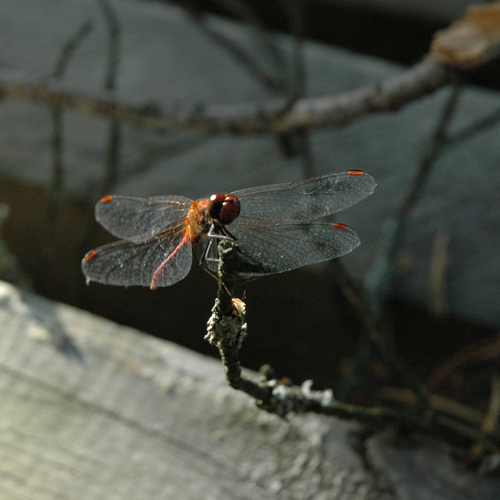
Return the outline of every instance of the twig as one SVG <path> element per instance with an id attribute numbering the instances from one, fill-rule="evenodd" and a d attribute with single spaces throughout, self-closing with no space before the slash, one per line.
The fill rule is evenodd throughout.
<path id="1" fill-rule="evenodd" d="M 120 26 L 115 12 L 107 0 L 99 0 L 98 2 L 108 26 L 108 47 L 107 68 L 104 85 L 105 90 L 113 96 L 116 90 L 116 85 L 120 52 Z M 121 144 L 121 126 L 119 117 L 110 114 L 109 121 L 108 140 L 105 161 L 105 174 L 100 191 L 101 195 L 108 194 L 111 190 L 116 181 L 118 174 L 120 146 Z M 78 255 L 82 255 L 85 251 L 96 229 L 93 216 L 88 218 L 87 222 L 83 228 L 82 228 L 77 248 Z"/>
<path id="2" fill-rule="evenodd" d="M 138 101 L 120 102 L 114 93 L 109 91 L 90 91 L 85 89 L 71 88 L 57 79 L 38 81 L 17 75 L 4 69 L 0 70 L 0 97 L 21 97 L 44 102 L 53 102 L 63 106 L 81 109 L 89 112 L 148 127 L 161 132 L 191 130 L 207 133 L 233 133 L 237 134 L 284 133 L 298 130 L 345 125 L 354 119 L 370 113 L 394 111 L 405 105 L 433 92 L 455 80 L 454 71 L 431 60 L 426 60 L 401 74 L 377 84 L 331 96 L 304 98 L 298 100 L 289 110 L 289 100 L 285 98 L 272 99 L 264 102 L 229 105 L 205 105 L 173 106 L 168 110 L 150 101 Z"/>
<path id="3" fill-rule="evenodd" d="M 245 309 L 235 308 L 235 300 L 232 296 L 239 273 L 246 264 L 239 253 L 237 241 L 223 238 L 218 245 L 220 261 L 218 271 L 219 284 L 217 297 L 208 326 L 207 339 L 218 347 L 225 370 L 228 383 L 233 388 L 245 392 L 256 400 L 259 407 L 269 412 L 285 417 L 291 413 L 300 413 L 311 412 L 364 423 L 377 428 L 383 428 L 389 425 L 396 425 L 412 431 L 418 431 L 446 438 L 456 442 L 462 443 L 481 437 L 491 450 L 500 443 L 497 437 L 461 424 L 441 415 L 424 418 L 414 412 L 407 413 L 383 407 L 367 408 L 343 403 L 335 399 L 331 390 L 317 391 L 312 390 L 312 381 L 307 381 L 300 387 L 281 383 L 275 379 L 257 381 L 243 375 L 238 355 L 241 344 L 242 335 L 246 334 Z M 268 368 L 267 373 L 273 373 Z"/>
<path id="4" fill-rule="evenodd" d="M 275 92 L 282 91 L 284 87 L 284 82 L 282 78 L 273 76 L 259 66 L 256 60 L 244 49 L 236 43 L 232 41 L 222 34 L 215 30 L 208 24 L 204 21 L 205 13 L 192 6 L 184 6 L 185 11 L 189 14 L 190 18 L 195 22 L 199 29 L 219 45 L 224 48 L 238 61 L 261 83 L 267 88 Z"/>
<path id="5" fill-rule="evenodd" d="M 462 90 L 461 86 L 455 85 L 444 109 L 436 130 L 430 141 L 426 155 L 422 159 L 419 169 L 407 194 L 396 214 L 388 219 L 384 225 L 380 245 L 364 283 L 370 302 L 371 309 L 379 320 L 382 315 L 382 303 L 385 299 L 387 294 L 385 292 L 392 283 L 395 253 L 400 246 L 404 231 L 404 225 L 409 214 L 418 200 L 430 174 L 435 161 L 440 153 L 445 142 L 445 132 L 449 124 Z"/>
<path id="6" fill-rule="evenodd" d="M 289 7 L 288 11 L 290 28 L 291 35 L 293 36 L 293 47 L 292 58 L 293 78 L 291 92 L 291 104 L 306 96 L 307 92 L 307 86 L 306 71 L 303 48 L 304 46 L 304 17 L 305 13 L 304 0 L 282 0 L 282 3 Z M 309 132 L 306 128 L 297 131 L 296 136 L 296 141 L 298 144 L 298 152 L 301 157 L 304 177 L 311 177 L 315 175 L 314 159 L 311 146 Z"/>
<path id="7" fill-rule="evenodd" d="M 405 222 L 409 213 L 417 202 L 430 175 L 432 167 L 433 167 L 437 158 L 440 154 L 445 143 L 445 135 L 457 106 L 460 97 L 463 91 L 463 85 L 454 85 L 448 100 L 446 104 L 434 135 L 430 142 L 428 149 L 421 162 L 419 170 L 410 190 L 399 210 L 397 216 L 401 224 L 393 246 L 393 255 L 399 245 L 403 230 L 402 226 Z"/>
<path id="8" fill-rule="evenodd" d="M 53 172 L 51 186 L 49 192 L 49 207 L 48 220 L 50 224 L 57 217 L 62 201 L 62 195 L 64 187 L 64 176 L 62 154 L 63 134 L 62 125 L 62 107 L 56 103 L 52 103 L 53 128 L 52 141 L 53 163 Z M 82 41 L 88 36 L 92 29 L 92 23 L 89 21 L 84 24 L 66 43 L 61 53 L 52 76 L 55 78 L 62 78 L 69 64 L 74 53 Z M 53 230 L 48 232 L 53 234 Z"/>
<path id="9" fill-rule="evenodd" d="M 226 376 L 229 385 L 235 389 L 241 390 L 257 399 L 267 399 L 267 389 L 250 379 L 242 375 L 238 355 L 240 347 L 246 333 L 245 310 L 236 308 L 232 297 L 237 279 L 237 267 L 240 262 L 237 255 L 237 243 L 228 239 L 222 239 L 218 246 L 220 259 L 218 273 L 219 283 L 217 297 L 208 326 L 206 339 L 211 343 L 217 345 L 225 368 Z"/>
<path id="10" fill-rule="evenodd" d="M 444 145 L 447 148 L 457 144 L 461 144 L 478 134 L 493 127 L 498 125 L 500 121 L 500 111 L 498 108 L 488 116 L 477 121 L 459 131 L 449 135 L 445 140 Z"/>
<path id="11" fill-rule="evenodd" d="M 118 20 L 113 8 L 110 5 L 107 0 L 99 0 L 99 4 L 103 12 L 106 21 L 108 25 L 108 57 L 107 72 L 104 87 L 107 90 L 113 92 L 116 90 L 116 83 L 119 60 L 119 53 L 120 31 Z M 115 117 L 111 117 L 109 128 L 109 135 L 108 146 L 106 156 L 106 174 L 103 185 L 102 194 L 108 193 L 116 180 L 118 172 L 119 154 L 121 133 L 119 120 Z"/>
<path id="12" fill-rule="evenodd" d="M 385 300 L 387 294 L 381 293 L 383 288 L 392 284 L 395 255 L 401 244 L 408 216 L 418 200 L 429 178 L 436 160 L 440 154 L 445 143 L 446 132 L 463 89 L 462 85 L 454 85 L 437 127 L 431 139 L 426 153 L 422 159 L 419 169 L 407 194 L 396 214 L 385 223 L 380 248 L 365 281 L 365 287 L 368 293 L 373 311 L 379 315 L 382 310 L 381 301 Z"/>
<path id="13" fill-rule="evenodd" d="M 473 365 L 493 360 L 500 356 L 500 333 L 480 340 L 461 349 L 448 358 L 426 379 L 425 383 L 428 391 L 435 392 L 439 391 L 442 385 L 447 383 L 450 378 L 453 374 L 469 365 Z"/>
<path id="14" fill-rule="evenodd" d="M 53 257 L 56 235 L 57 219 L 59 215 L 63 201 L 64 183 L 63 155 L 62 151 L 63 147 L 63 107 L 55 102 L 51 101 L 52 129 L 51 145 L 52 155 L 52 175 L 50 185 L 48 192 L 48 201 L 47 216 L 44 241 L 40 253 L 37 276 L 36 280 L 39 282 L 44 282 L 46 278 L 46 274 Z M 74 53 L 79 45 L 92 30 L 92 24 L 90 21 L 83 24 L 79 30 L 67 41 L 62 50 L 53 73 L 53 78 L 62 78 L 71 60 Z"/>
<path id="15" fill-rule="evenodd" d="M 104 87 L 108 90 L 115 91 L 117 73 L 119 61 L 119 52 L 120 30 L 117 15 L 107 0 L 98 0 L 98 3 L 102 11 L 108 27 L 108 37 L 109 41 L 108 54 L 108 60 L 106 78 Z"/>
<path id="16" fill-rule="evenodd" d="M 484 418 L 484 413 L 480 410 L 455 400 L 449 399 L 439 395 L 429 394 L 429 403 L 433 410 L 441 414 L 462 422 L 472 427 L 480 427 Z M 395 403 L 408 407 L 416 407 L 419 402 L 415 394 L 408 389 L 399 387 L 382 386 L 376 389 L 377 398 L 385 402 Z"/>
<path id="17" fill-rule="evenodd" d="M 500 377 L 498 374 L 494 373 L 491 378 L 491 393 L 488 410 L 482 423 L 482 428 L 485 432 L 492 433 L 497 432 L 500 428 L 499 424 L 500 420 Z"/>
<path id="18" fill-rule="evenodd" d="M 254 11 L 252 4 L 246 0 L 214 0 L 214 3 L 218 4 L 221 8 L 230 13 L 240 20 L 248 25 L 257 35 L 257 39 L 262 46 L 264 53 L 270 56 L 272 64 L 276 67 L 277 71 L 276 81 L 284 80 L 285 76 L 286 63 L 283 53 L 274 41 L 274 37 L 270 35 L 269 31 L 259 17 Z"/>
<path id="19" fill-rule="evenodd" d="M 364 283 L 370 308 L 378 324 L 382 321 L 383 304 L 387 296 L 387 290 L 391 287 L 394 274 L 394 263 L 396 252 L 401 243 L 408 215 L 419 198 L 445 142 L 445 135 L 463 88 L 457 84 L 453 89 L 444 109 L 436 130 L 430 142 L 427 153 L 422 160 L 418 172 L 408 193 L 396 214 L 387 220 L 384 226 L 380 246 L 373 261 L 371 269 L 367 275 Z M 427 404 L 427 394 L 425 388 L 419 380 L 414 371 L 398 354 L 391 333 L 386 329 L 377 329 L 376 332 L 384 334 L 370 338 L 379 348 L 382 354 L 397 370 L 399 374 L 408 386 L 412 387 L 423 404 Z"/>
<path id="20" fill-rule="evenodd" d="M 443 230 L 438 233 L 434 239 L 432 253 L 430 261 L 429 278 L 429 285 L 431 293 L 431 299 L 429 305 L 429 309 L 437 316 L 443 316 L 448 313 L 447 292 L 447 272 L 450 261 L 449 248 L 451 236 L 449 231 Z"/>
<path id="21" fill-rule="evenodd" d="M 69 63 L 75 51 L 85 38 L 91 31 L 93 26 L 91 20 L 82 25 L 80 29 L 67 41 L 62 50 L 59 58 L 56 64 L 56 67 L 52 75 L 55 78 L 61 78 L 64 74 Z"/>
<path id="22" fill-rule="evenodd" d="M 287 86 L 285 70 L 285 65 L 276 44 L 271 43 L 262 24 L 249 5 L 243 1 L 229 2 L 225 0 L 217 0 L 218 4 L 249 24 L 258 34 L 266 53 L 270 55 L 276 66 L 276 75 L 261 67 L 258 56 L 250 53 L 236 43 L 212 28 L 205 21 L 206 14 L 193 6 L 184 6 L 185 10 L 202 31 L 225 49 L 261 83 L 269 90 L 278 94 L 284 92 L 289 87 L 291 94 L 287 105 L 280 110 L 280 115 L 286 114 L 296 101 L 304 95 L 305 74 L 302 50 L 303 40 L 302 33 L 302 0 L 291 0 L 295 3 L 290 10 L 290 21 L 294 42 L 292 58 L 293 67 L 292 84 Z M 314 175 L 313 159 L 307 131 L 299 130 L 295 133 L 282 133 L 276 134 L 280 148 L 285 156 L 289 157 L 298 154 L 301 158 L 306 178 Z"/>

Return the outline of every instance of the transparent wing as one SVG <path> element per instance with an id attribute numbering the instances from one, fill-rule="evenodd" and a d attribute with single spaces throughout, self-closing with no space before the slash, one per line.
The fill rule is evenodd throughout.
<path id="1" fill-rule="evenodd" d="M 183 279 L 188 273 L 191 267 L 192 259 L 192 247 L 191 243 L 182 231 L 169 231 L 157 235 L 147 241 L 137 238 L 115 242 L 98 248 L 87 253 L 82 262 L 82 271 L 88 280 L 111 285 L 136 285 L 149 286 L 153 288 L 171 285 Z"/>
<path id="2" fill-rule="evenodd" d="M 166 230 L 179 219 L 186 216 L 194 201 L 180 196 L 162 196 L 146 198 L 128 196 L 114 195 L 104 197 L 96 204 L 95 213 L 96 219 L 107 231 L 120 238 L 127 238 L 140 237 L 144 239 L 148 239 Z"/>
<path id="3" fill-rule="evenodd" d="M 376 186 L 376 181 L 370 175 L 360 171 L 347 171 L 349 172 L 334 173 L 308 179 L 303 181 L 250 188 L 234 192 L 241 204 L 241 214 L 245 216 L 265 220 L 289 221 L 294 220 L 311 220 L 331 214 L 347 208 L 368 196 L 373 192 Z"/>
<path id="4" fill-rule="evenodd" d="M 257 276 L 263 274 L 278 273 L 287 271 L 307 265 L 326 261 L 347 254 L 360 244 L 359 236 L 352 230 L 342 225 L 324 222 L 269 222 L 241 217 L 231 224 L 227 229 L 238 241 L 243 260 L 256 264 L 254 272 L 241 272 L 241 276 Z M 217 271 L 216 253 L 217 241 L 213 241 L 211 248 L 209 259 L 205 259 L 204 265 L 213 271 Z M 209 238 L 205 238 L 204 242 L 205 248 L 209 243 Z"/>

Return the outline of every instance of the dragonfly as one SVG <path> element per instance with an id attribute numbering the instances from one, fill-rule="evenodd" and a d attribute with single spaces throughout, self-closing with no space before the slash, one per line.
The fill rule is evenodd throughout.
<path id="1" fill-rule="evenodd" d="M 285 272 L 307 265 L 326 261 L 348 254 L 360 244 L 359 236 L 344 224 L 319 219 L 350 207 L 371 194 L 377 185 L 372 176 L 357 169 L 344 172 L 327 174 L 301 181 L 248 188 L 228 193 L 217 193 L 208 198 L 193 200 L 180 196 L 137 197 L 120 195 L 106 195 L 97 203 L 95 211 L 96 220 L 109 232 L 121 240 L 90 251 L 82 259 L 82 270 L 87 280 L 112 285 L 129 286 L 133 285 L 148 286 L 152 289 L 173 285 L 187 276 L 192 264 L 194 246 L 198 245 L 201 265 L 215 275 L 219 262 L 216 238 L 229 238 L 237 241 L 237 248 L 244 261 L 255 264 L 242 268 L 238 275 L 244 278 L 253 278 L 268 274 Z"/>

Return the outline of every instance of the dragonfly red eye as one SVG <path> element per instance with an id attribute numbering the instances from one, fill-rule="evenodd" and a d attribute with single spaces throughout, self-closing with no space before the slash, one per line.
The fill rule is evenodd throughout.
<path id="1" fill-rule="evenodd" d="M 208 212 L 211 218 L 217 220 L 219 217 L 223 202 L 225 198 L 225 195 L 221 193 L 218 193 L 211 196 L 209 200 L 208 208 Z"/>
<path id="2" fill-rule="evenodd" d="M 211 196 L 209 201 L 208 210 L 210 217 L 220 223 L 220 224 L 227 225 L 234 221 L 238 216 L 240 212 L 240 203 L 237 197 L 232 194 L 226 194 L 218 193 Z"/>

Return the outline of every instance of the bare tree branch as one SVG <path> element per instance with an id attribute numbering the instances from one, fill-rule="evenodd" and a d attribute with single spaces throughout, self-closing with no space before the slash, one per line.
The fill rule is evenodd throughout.
<path id="1" fill-rule="evenodd" d="M 111 91 L 91 91 L 79 88 L 72 88 L 58 79 L 35 80 L 4 69 L 0 69 L 0 97 L 20 97 L 75 108 L 165 132 L 171 131 L 194 130 L 206 133 L 232 133 L 236 134 L 283 133 L 307 129 L 342 126 L 354 119 L 370 113 L 393 111 L 426 95 L 430 94 L 457 79 L 455 71 L 429 59 L 427 59 L 407 71 L 377 84 L 330 96 L 299 99 L 291 108 L 288 98 L 274 99 L 259 103 L 246 103 L 231 105 L 204 104 L 194 105 L 173 105 L 170 110 L 150 101 L 122 101 Z"/>

